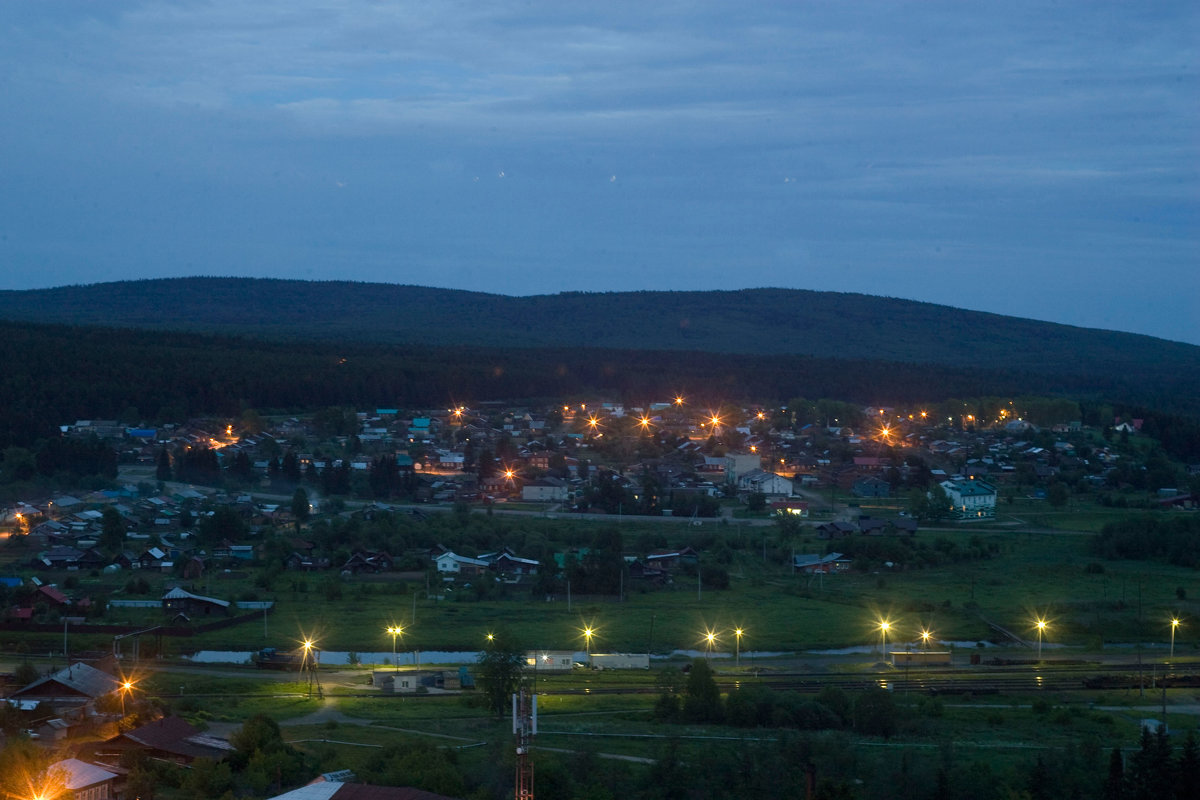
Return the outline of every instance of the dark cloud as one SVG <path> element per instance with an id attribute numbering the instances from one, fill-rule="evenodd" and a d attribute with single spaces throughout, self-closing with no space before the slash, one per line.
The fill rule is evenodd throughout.
<path id="1" fill-rule="evenodd" d="M 1200 296 L 1197 262 L 1197 10 L 1193 3 L 1015 3 L 595 4 L 584 9 L 554 2 L 473 4 L 276 2 L 0 4 L 7 40 L 0 57 L 5 192 L 0 193 L 0 251 L 8 288 L 127 278 L 206 273 L 399 281 L 520 294 L 571 289 L 797 287 L 878 293 L 1084 325 L 1132 330 L 1200 343 L 1191 297 Z"/>

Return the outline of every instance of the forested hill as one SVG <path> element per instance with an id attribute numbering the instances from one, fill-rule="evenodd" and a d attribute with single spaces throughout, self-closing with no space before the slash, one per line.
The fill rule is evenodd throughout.
<path id="1" fill-rule="evenodd" d="M 574 293 L 521 297 L 388 284 L 225 278 L 183 278 L 107 283 L 40 290 L 0 291 L 0 318 L 41 322 L 169 329 L 280 339 L 407 344 L 587 348 L 817 356 L 939 365 L 1145 381 L 1169 392 L 1200 388 L 1200 347 L 1139 335 L 1074 327 L 911 301 L 855 294 L 775 289 L 728 291 Z"/>

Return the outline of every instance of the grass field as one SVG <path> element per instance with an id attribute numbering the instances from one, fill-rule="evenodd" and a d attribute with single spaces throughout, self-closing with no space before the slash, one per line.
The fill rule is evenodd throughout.
<path id="1" fill-rule="evenodd" d="M 325 575 L 282 573 L 268 589 L 255 586 L 252 566 L 241 573 L 217 573 L 194 587 L 197 592 L 233 599 L 249 595 L 277 601 L 264 626 L 261 616 L 231 628 L 163 642 L 167 655 L 199 649 L 254 650 L 266 645 L 288 648 L 304 635 L 316 637 L 326 651 L 389 652 L 393 643 L 384 628 L 395 623 L 406 626 L 399 650 L 478 650 L 489 631 L 505 628 L 533 649 L 584 649 L 581 628 L 596 628 L 592 651 L 657 652 L 704 649 L 703 633 L 717 631 L 716 651 L 733 652 L 732 629 L 743 628 L 742 651 L 795 651 L 873 645 L 879 641 L 879 620 L 891 621 L 890 644 L 914 641 L 919 630 L 927 627 L 941 640 L 972 643 L 993 636 L 988 620 L 1026 638 L 1034 638 L 1034 617 L 1050 620 L 1044 643 L 1096 649 L 1106 642 L 1166 642 L 1171 615 L 1182 614 L 1185 620 L 1176 635 L 1176 649 L 1188 653 L 1200 639 L 1200 581 L 1195 571 L 1152 562 L 1103 561 L 1089 554 L 1087 533 L 1052 533 L 1005 527 L 1003 520 L 987 527 L 921 531 L 916 540 L 991 554 L 924 569 L 880 566 L 869 573 L 856 572 L 814 578 L 790 575 L 786 566 L 787 552 L 818 552 L 837 545 L 805 537 L 782 543 L 774 527 L 752 528 L 737 524 L 708 524 L 698 529 L 666 526 L 676 543 L 691 541 L 704 552 L 727 547 L 731 585 L 727 591 L 697 589 L 695 577 L 680 576 L 671 588 L 651 591 L 630 587 L 622 603 L 614 597 L 548 601 L 514 586 L 499 598 L 476 602 L 426 596 L 425 583 L 350 578 L 342 583 L 340 600 L 328 600 Z M 22 644 L 33 653 L 61 649 L 61 635 L 0 633 L 0 647 L 10 651 Z M 152 626 L 164 620 L 159 610 L 112 608 L 100 622 Z M 76 592 L 111 592 L 118 598 L 128 577 L 89 577 L 75 572 Z M 1084 509 L 1044 512 L 1045 521 L 1058 517 L 1082 528 L 1113 510 Z M 71 626 L 72 650 L 109 650 L 112 637 L 86 634 L 86 628 Z M 664 526 L 632 521 L 622 525 L 626 542 L 664 535 Z M 562 530 L 569 523 L 523 518 L 519 526 Z M 602 523 L 570 522 L 581 540 Z M 171 578 L 152 575 L 152 598 Z M 1036 515 L 1019 505 L 1012 511 L 1023 519 Z M 4 547 L 5 557 L 25 556 Z"/>

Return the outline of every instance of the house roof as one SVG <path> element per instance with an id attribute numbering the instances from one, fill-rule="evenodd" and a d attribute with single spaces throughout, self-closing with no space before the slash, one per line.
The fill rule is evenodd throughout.
<path id="1" fill-rule="evenodd" d="M 73 758 L 69 758 L 52 764 L 49 769 L 53 772 L 57 771 L 63 774 L 67 789 L 73 791 L 79 790 L 117 778 L 117 774 L 104 769 L 99 766 Z"/>
<path id="2" fill-rule="evenodd" d="M 51 585 L 45 585 L 38 588 L 37 592 L 43 595 L 55 603 L 61 605 L 65 605 L 70 603 L 69 598 L 55 587 Z"/>
<path id="3" fill-rule="evenodd" d="M 189 599 L 216 605 L 225 608 L 229 608 L 230 602 L 214 598 L 197 595 L 186 591 L 179 587 L 175 587 L 162 596 L 163 601 L 172 600 Z"/>
<path id="4" fill-rule="evenodd" d="M 200 757 L 219 758 L 233 751 L 233 746 L 225 740 L 203 734 L 201 731 L 179 717 L 164 717 L 158 720 L 126 732 L 116 737 L 108 742 L 129 741 L 153 749 L 194 758 Z"/>
<path id="5" fill-rule="evenodd" d="M 320 781 L 271 798 L 268 800 L 453 800 L 453 798 L 409 787 L 390 787 L 353 783 L 343 783 Z"/>
<path id="6" fill-rule="evenodd" d="M 835 562 L 844 558 L 844 554 L 835 552 L 824 556 L 813 554 L 798 554 L 793 557 L 793 565 L 795 568 Z"/>
<path id="7" fill-rule="evenodd" d="M 34 682 L 12 693 L 12 697 L 23 695 L 46 696 L 57 696 L 65 689 L 66 693 L 96 698 L 117 690 L 121 684 L 116 677 L 83 663 L 75 663 L 51 675 Z"/>
<path id="8" fill-rule="evenodd" d="M 484 567 L 488 566 L 488 562 L 480 559 L 463 556 L 449 551 L 434 557 L 435 561 L 450 560 L 463 564 Z"/>

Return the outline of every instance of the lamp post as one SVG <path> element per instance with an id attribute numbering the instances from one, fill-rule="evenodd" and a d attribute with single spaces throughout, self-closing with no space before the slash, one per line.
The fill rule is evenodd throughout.
<path id="1" fill-rule="evenodd" d="M 1171 618 L 1171 628 L 1170 633 L 1171 637 L 1170 642 L 1170 654 L 1169 659 L 1173 662 L 1175 635 L 1177 627 L 1182 623 L 1178 618 Z"/>
<path id="2" fill-rule="evenodd" d="M 922 649 L 923 651 L 928 649 L 929 642 L 932 636 L 932 632 L 927 629 L 923 629 L 920 633 L 920 637 L 922 641 Z"/>
<path id="3" fill-rule="evenodd" d="M 403 629 L 402 626 L 397 625 L 395 626 L 389 626 L 385 631 L 393 636 L 393 661 L 395 671 L 398 672 L 397 641 L 397 637 L 403 633 Z"/>
<path id="4" fill-rule="evenodd" d="M 1044 633 L 1047 627 L 1047 623 L 1044 619 L 1038 618 L 1035 622 L 1038 634 L 1038 647 L 1037 654 L 1038 662 L 1040 663 L 1042 659 L 1042 641 Z"/>
<path id="5" fill-rule="evenodd" d="M 886 656 L 886 643 L 887 635 L 890 629 L 890 621 L 886 620 L 879 621 L 879 629 L 881 633 L 881 652 L 885 658 Z"/>
<path id="6" fill-rule="evenodd" d="M 704 638 L 706 646 L 706 661 L 711 661 L 711 652 L 713 647 L 716 642 L 716 633 L 711 630 L 707 630 Z"/>
<path id="7" fill-rule="evenodd" d="M 121 696 L 122 718 L 124 718 L 126 714 L 126 708 L 125 701 L 126 695 L 133 689 L 133 684 L 130 680 L 126 679 L 122 683 L 120 688 L 121 692 Z"/>
<path id="8" fill-rule="evenodd" d="M 308 669 L 308 697 L 312 698 L 312 689 L 314 674 L 313 670 L 314 666 L 309 660 L 314 657 L 314 642 L 310 639 L 305 639 L 302 643 L 302 670 Z"/>
<path id="9" fill-rule="evenodd" d="M 739 627 L 734 630 L 735 638 L 735 666 L 740 667 L 740 640 L 745 631 Z"/>
<path id="10" fill-rule="evenodd" d="M 585 639 L 585 649 L 590 663 L 591 654 L 590 649 L 590 645 L 591 639 L 595 632 L 591 627 L 585 627 L 582 632 Z"/>

